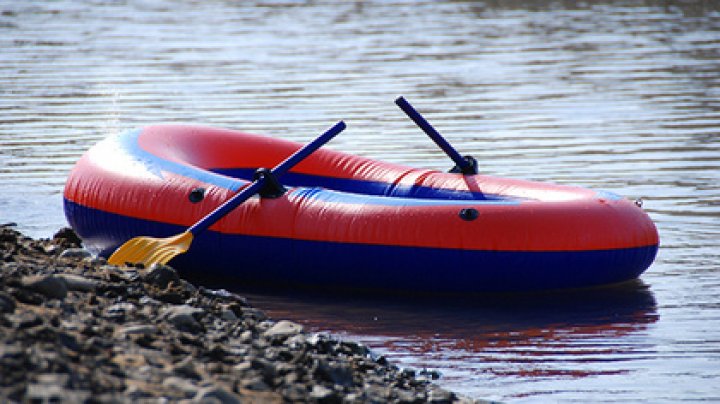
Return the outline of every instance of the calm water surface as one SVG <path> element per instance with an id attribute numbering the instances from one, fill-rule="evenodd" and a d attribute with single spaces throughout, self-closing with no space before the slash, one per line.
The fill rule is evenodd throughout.
<path id="1" fill-rule="evenodd" d="M 462 300 L 252 295 L 253 302 L 277 318 L 296 319 L 310 329 L 364 342 L 402 366 L 435 369 L 444 374 L 438 383 L 467 395 L 511 401 L 720 401 L 720 17 L 720 2 L 687 0 L 605 1 L 246 1 L 132 0 L 0 1 L 0 222 L 16 222 L 25 233 L 45 237 L 65 223 L 60 196 L 68 170 L 85 150 L 105 135 L 148 124 L 179 122 L 227 127 L 305 142 L 339 119 L 345 119 L 350 128 L 329 145 L 333 149 L 421 167 L 445 170 L 452 164 L 391 102 L 400 94 L 411 100 L 462 153 L 476 156 L 484 173 L 600 188 L 645 201 L 645 207 L 660 229 L 662 245 L 656 262 L 638 283 L 586 292 Z"/>

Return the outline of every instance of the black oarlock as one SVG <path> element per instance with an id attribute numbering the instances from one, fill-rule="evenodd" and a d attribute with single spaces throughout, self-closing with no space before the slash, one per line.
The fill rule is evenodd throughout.
<path id="1" fill-rule="evenodd" d="M 475 220 L 479 217 L 479 213 L 476 209 L 472 208 L 464 208 L 460 210 L 459 215 L 460 218 L 466 221 L 471 221 Z"/>
<path id="2" fill-rule="evenodd" d="M 192 203 L 197 203 L 201 202 L 204 198 L 206 192 L 205 188 L 200 187 L 196 187 L 198 188 L 195 188 L 189 193 L 188 198 Z"/>

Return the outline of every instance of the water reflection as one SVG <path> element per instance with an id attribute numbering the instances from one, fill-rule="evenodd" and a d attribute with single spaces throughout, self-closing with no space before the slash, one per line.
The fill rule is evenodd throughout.
<path id="1" fill-rule="evenodd" d="M 317 332 L 328 332 L 340 337 L 358 340 L 400 362 L 403 366 L 437 368 L 451 376 L 458 369 L 486 378 L 514 376 L 563 379 L 630 373 L 623 362 L 651 355 L 655 348 L 632 340 L 659 319 L 654 296 L 645 283 L 637 280 L 619 285 L 581 290 L 509 295 L 488 295 L 462 298 L 433 296 L 424 297 L 326 294 L 234 288 L 238 292 L 249 297 L 251 304 L 264 310 L 273 318 L 294 320 Z"/>

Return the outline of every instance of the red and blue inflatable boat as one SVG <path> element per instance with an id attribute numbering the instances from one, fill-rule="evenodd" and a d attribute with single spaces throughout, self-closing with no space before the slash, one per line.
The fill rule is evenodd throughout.
<path id="1" fill-rule="evenodd" d="M 445 173 L 386 163 L 321 148 L 279 179 L 288 190 L 279 196 L 254 196 L 195 239 L 191 249 L 170 263 L 182 272 L 229 278 L 241 283 L 312 287 L 459 293 L 523 291 L 581 287 L 621 282 L 638 277 L 654 260 L 659 242 L 656 228 L 646 213 L 633 202 L 610 193 L 567 186 L 485 176 Z M 90 249 L 107 256 L 127 240 L 139 235 L 162 237 L 180 233 L 249 183 L 258 167 L 272 167 L 301 147 L 298 143 L 228 130 L 191 126 L 163 125 L 148 127 L 109 137 L 94 146 L 80 159 L 69 176 L 64 193 L 65 212 L 69 222 Z"/>

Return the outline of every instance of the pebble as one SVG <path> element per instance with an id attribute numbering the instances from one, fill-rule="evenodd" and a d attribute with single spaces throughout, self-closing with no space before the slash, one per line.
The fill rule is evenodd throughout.
<path id="1" fill-rule="evenodd" d="M 179 282 L 180 279 L 175 269 L 169 266 L 161 264 L 155 264 L 150 267 L 148 272 L 144 275 L 143 280 L 148 283 L 155 285 L 163 289 L 167 287 L 171 282 Z"/>
<path id="2" fill-rule="evenodd" d="M 60 258 L 66 258 L 83 259 L 87 258 L 92 257 L 92 254 L 88 251 L 82 248 L 69 248 L 65 250 L 60 254 Z"/>
<path id="3" fill-rule="evenodd" d="M 303 331 L 303 326 L 299 324 L 286 320 L 281 320 L 273 325 L 267 330 L 264 333 L 265 336 L 270 338 L 279 337 L 288 337 L 299 333 Z"/>
<path id="4" fill-rule="evenodd" d="M 13 313 L 16 307 L 16 302 L 14 298 L 10 295 L 4 292 L 0 291 L 0 313 Z"/>
<path id="5" fill-rule="evenodd" d="M 198 387 L 191 381 L 185 378 L 174 376 L 170 376 L 162 381 L 162 386 L 167 388 L 181 392 L 184 398 L 190 398 L 195 397 L 198 392 Z"/>
<path id="6" fill-rule="evenodd" d="M 0 398 L 0 402 L 107 402 L 264 403 L 309 402 L 322 403 L 477 402 L 456 395 L 432 384 L 433 374 L 398 369 L 383 357 L 376 358 L 366 346 L 350 341 L 342 342 L 323 334 L 308 334 L 300 324 L 285 320 L 275 322 L 236 293 L 193 286 L 168 265 L 154 266 L 148 269 L 115 267 L 81 249 L 79 239 L 69 230 L 64 230 L 51 240 L 31 240 L 10 228 L 0 226 Z"/>
<path id="7" fill-rule="evenodd" d="M 95 290 L 99 282 L 95 280 L 87 278 L 83 276 L 72 274 L 61 274 L 56 276 L 60 278 L 65 282 L 66 286 L 69 291 L 80 291 L 87 292 Z"/>
<path id="8" fill-rule="evenodd" d="M 194 402 L 203 403 L 235 404 L 239 404 L 242 403 L 240 397 L 224 388 L 216 386 L 211 386 L 199 390 L 193 399 Z"/>
<path id="9" fill-rule="evenodd" d="M 141 324 L 139 325 L 132 325 L 128 326 L 120 327 L 115 330 L 115 334 L 120 336 L 131 335 L 154 335 L 158 333 L 158 327 L 153 325 L 145 324 Z"/>
<path id="10" fill-rule="evenodd" d="M 189 328 L 194 329 L 201 327 L 195 316 L 200 316 L 204 311 L 201 309 L 186 305 L 178 305 L 165 309 L 162 315 L 172 324 L 181 329 Z"/>
<path id="11" fill-rule="evenodd" d="M 68 289 L 64 279 L 58 276 L 52 275 L 34 275 L 30 276 L 22 277 L 22 285 L 28 289 L 36 292 L 50 298 L 63 299 L 67 296 Z"/>
<path id="12" fill-rule="evenodd" d="M 322 385 L 314 385 L 310 394 L 310 398 L 314 400 L 321 401 L 327 401 L 333 396 L 334 392 L 330 389 Z"/>
<path id="13" fill-rule="evenodd" d="M 220 315 L 223 320 L 231 322 L 239 320 L 238 319 L 238 318 L 234 311 L 226 308 L 222 310 L 221 315 Z"/>

